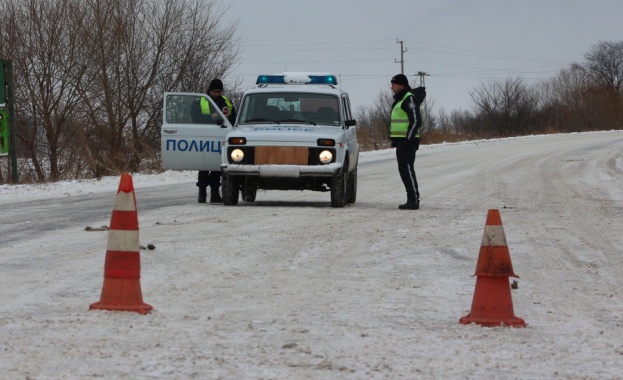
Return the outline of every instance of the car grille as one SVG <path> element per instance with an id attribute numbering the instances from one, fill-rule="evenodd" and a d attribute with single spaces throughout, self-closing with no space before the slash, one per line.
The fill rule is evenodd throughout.
<path id="1" fill-rule="evenodd" d="M 230 146 L 227 153 L 229 163 L 234 164 L 230 157 L 231 151 L 236 148 L 244 150 L 245 154 L 243 161 L 237 164 L 246 165 L 303 165 L 308 166 L 319 165 L 323 165 L 319 160 L 319 155 L 322 150 L 330 150 L 333 154 L 333 158 L 332 162 L 335 162 L 335 155 L 336 153 L 334 148 L 314 147 L 285 147 L 263 146 Z"/>

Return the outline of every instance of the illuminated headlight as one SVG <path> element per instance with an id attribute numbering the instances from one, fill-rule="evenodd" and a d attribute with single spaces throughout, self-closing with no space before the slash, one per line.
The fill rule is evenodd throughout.
<path id="1" fill-rule="evenodd" d="M 323 150 L 319 155 L 319 159 L 322 164 L 327 164 L 331 162 L 333 158 L 333 154 L 329 151 L 327 150 Z"/>
<path id="2" fill-rule="evenodd" d="M 231 151 L 230 156 L 233 162 L 239 163 L 240 162 L 244 159 L 244 153 L 242 149 L 235 149 Z"/>

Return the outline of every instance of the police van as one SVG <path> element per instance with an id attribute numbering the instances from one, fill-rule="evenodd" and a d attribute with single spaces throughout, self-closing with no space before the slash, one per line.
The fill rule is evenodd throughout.
<path id="1" fill-rule="evenodd" d="M 244 93 L 234 126 L 230 125 L 223 113 L 214 106 L 213 125 L 207 125 L 205 130 L 198 130 L 197 126 L 188 122 L 188 117 L 182 119 L 184 123 L 174 123 L 178 116 L 169 116 L 169 112 L 180 113 L 190 112 L 189 102 L 196 101 L 202 94 L 165 93 L 162 136 L 163 165 L 168 169 L 179 170 L 216 170 L 214 157 L 219 154 L 222 177 L 222 196 L 224 205 L 237 205 L 240 197 L 245 202 L 255 202 L 258 189 L 267 190 L 306 190 L 330 192 L 331 206 L 342 207 L 356 202 L 359 149 L 356 123 L 352 115 L 348 95 L 337 87 L 337 79 L 334 75 L 323 73 L 285 73 L 257 76 L 257 87 Z"/>

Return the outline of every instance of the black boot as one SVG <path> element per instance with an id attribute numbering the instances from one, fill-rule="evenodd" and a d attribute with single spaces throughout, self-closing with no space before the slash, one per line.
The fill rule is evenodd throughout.
<path id="1" fill-rule="evenodd" d="M 210 203 L 221 203 L 223 202 L 221 196 L 220 197 L 218 186 L 216 189 L 212 188 L 211 192 Z"/>
<path id="2" fill-rule="evenodd" d="M 198 203 L 206 203 L 207 197 L 207 191 L 205 186 L 203 187 L 199 187 L 199 190 Z"/>
<path id="3" fill-rule="evenodd" d="M 414 198 L 408 197 L 408 199 L 406 203 L 399 206 L 400 211 L 401 210 L 418 210 L 419 208 L 419 197 Z"/>

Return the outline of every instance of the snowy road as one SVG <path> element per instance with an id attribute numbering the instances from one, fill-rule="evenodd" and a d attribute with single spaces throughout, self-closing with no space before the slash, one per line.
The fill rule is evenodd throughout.
<path id="1" fill-rule="evenodd" d="M 365 153 L 360 164 L 357 204 L 341 209 L 330 208 L 329 193 L 297 192 L 258 192 L 257 202 L 231 207 L 197 204 L 193 173 L 134 176 L 139 213 L 141 245 L 155 244 L 155 251 L 141 251 L 143 300 L 155 307 L 151 315 L 86 310 L 100 298 L 107 232 L 86 232 L 83 227 L 108 225 L 118 179 L 31 188 L 0 186 L 3 221 L 0 232 L 0 374 L 7 379 L 80 379 L 90 377 L 142 379 L 247 379 L 466 379 L 619 378 L 623 360 L 623 132 L 543 136 L 428 146 L 419 150 L 416 165 L 422 198 L 420 211 L 397 211 L 405 197 L 392 151 Z M 530 324 L 522 330 L 459 325 L 458 319 L 470 311 L 475 281 L 474 272 L 487 212 L 490 208 L 499 208 L 520 287 L 512 292 L 515 314 Z"/>

